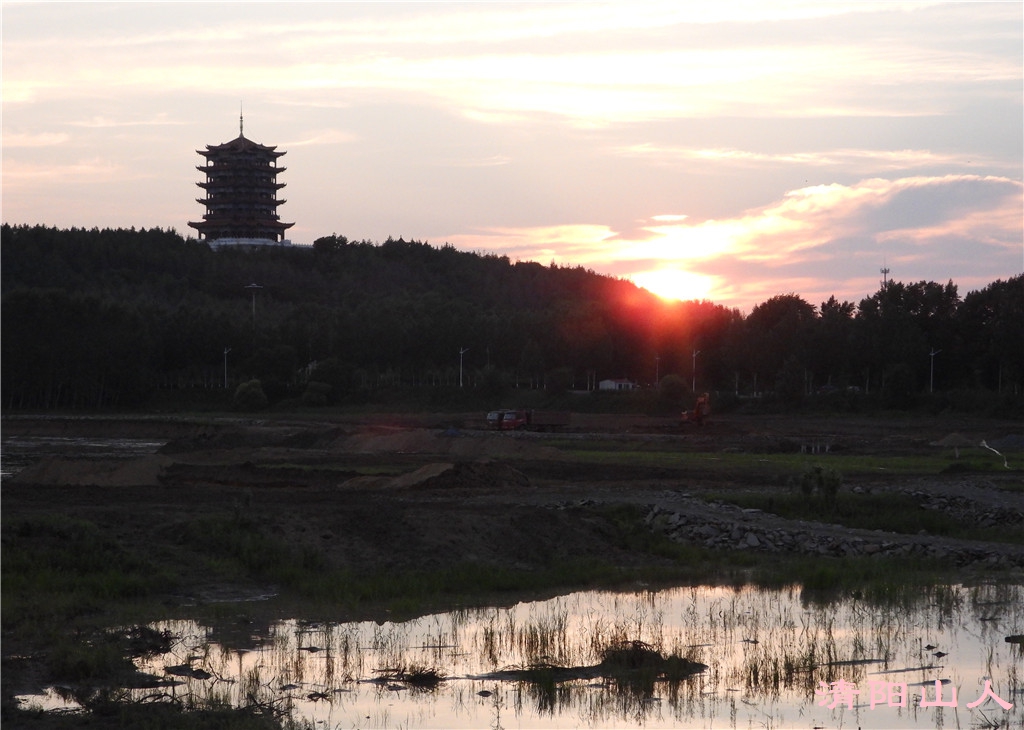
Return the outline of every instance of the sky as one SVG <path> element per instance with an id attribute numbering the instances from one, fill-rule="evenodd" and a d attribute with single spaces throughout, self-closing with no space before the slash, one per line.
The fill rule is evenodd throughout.
<path id="1" fill-rule="evenodd" d="M 797 294 L 816 306 L 831 297 L 855 303 L 877 291 L 883 276 L 902 282 L 953 280 L 961 295 L 1024 272 L 1024 2 L 647 2 L 526 2 L 2 3 L 2 214 L 4 223 L 74 227 L 170 228 L 195 237 L 188 223 L 203 216 L 199 149 L 235 139 L 242 114 L 246 138 L 284 150 L 280 215 L 296 245 L 334 234 L 377 243 L 396 237 L 623 277 L 668 298 L 703 299 L 744 311 L 779 294 Z"/>

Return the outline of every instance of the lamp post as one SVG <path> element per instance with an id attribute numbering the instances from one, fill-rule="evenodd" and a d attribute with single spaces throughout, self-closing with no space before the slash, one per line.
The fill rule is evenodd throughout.
<path id="1" fill-rule="evenodd" d="M 246 286 L 245 288 L 251 291 L 252 299 L 252 327 L 255 332 L 256 310 L 256 292 L 264 287 L 254 283 L 251 284 Z"/>
<path id="2" fill-rule="evenodd" d="M 696 394 L 696 358 L 701 352 L 695 349 L 693 350 L 692 359 L 693 362 L 692 367 L 692 392 Z"/>
<path id="3" fill-rule="evenodd" d="M 224 350 L 224 388 L 227 389 L 228 387 L 228 376 L 227 355 L 231 352 L 231 348 L 225 347 Z"/>
<path id="4" fill-rule="evenodd" d="M 465 353 L 469 351 L 469 348 L 459 348 L 460 362 L 460 374 L 459 383 L 461 389 L 463 386 L 463 357 Z"/>
<path id="5" fill-rule="evenodd" d="M 934 373 L 934 361 L 935 355 L 939 354 L 942 350 L 935 350 L 933 347 L 930 353 L 930 376 L 929 393 L 933 393 Z"/>
<path id="6" fill-rule="evenodd" d="M 660 356 L 655 356 L 656 366 L 656 370 L 655 387 L 659 387 L 660 383 Z"/>

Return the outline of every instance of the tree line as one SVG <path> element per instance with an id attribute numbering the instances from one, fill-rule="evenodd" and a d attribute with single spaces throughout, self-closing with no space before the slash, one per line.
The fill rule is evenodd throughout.
<path id="1" fill-rule="evenodd" d="M 642 386 L 663 385 L 684 400 L 693 389 L 767 400 L 791 407 L 824 395 L 838 400 L 875 399 L 887 407 L 906 408 L 942 397 L 949 406 L 982 402 L 1019 410 L 1024 380 L 1024 275 L 1001 280 L 961 297 L 954 283 L 888 281 L 858 304 L 832 298 L 816 306 L 794 293 L 776 295 L 745 313 L 706 301 L 666 302 L 629 282 L 578 267 L 549 266 L 399 239 L 377 243 L 331 234 L 306 247 L 209 248 L 206 244 L 163 229 L 62 229 L 4 224 L 0 233 L 0 275 L 2 283 L 2 396 L 5 409 L 143 408 L 155 401 L 184 401 L 199 391 L 221 396 L 241 384 L 257 380 L 270 401 L 293 398 L 312 404 L 370 400 L 398 392 L 473 390 L 499 399 L 514 390 L 583 391 L 608 378 L 626 378 Z"/>

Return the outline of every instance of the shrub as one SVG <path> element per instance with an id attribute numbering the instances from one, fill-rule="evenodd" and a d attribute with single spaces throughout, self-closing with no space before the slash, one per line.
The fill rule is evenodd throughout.
<path id="1" fill-rule="evenodd" d="M 818 496 L 827 505 L 831 507 L 835 505 L 839 489 L 842 483 L 842 477 L 840 473 L 833 469 L 816 465 L 805 470 L 799 477 L 798 484 L 801 493 L 807 497 Z"/>
<path id="2" fill-rule="evenodd" d="M 234 395 L 233 402 L 236 409 L 246 411 L 253 411 L 262 409 L 267 406 L 269 401 L 263 389 L 261 381 L 255 379 L 240 384 L 236 390 Z"/>
<path id="3" fill-rule="evenodd" d="M 323 406 L 328 404 L 329 396 L 332 390 L 332 386 L 322 382 L 312 381 L 308 383 L 306 388 L 302 395 L 302 401 L 304 405 L 311 406 Z"/>

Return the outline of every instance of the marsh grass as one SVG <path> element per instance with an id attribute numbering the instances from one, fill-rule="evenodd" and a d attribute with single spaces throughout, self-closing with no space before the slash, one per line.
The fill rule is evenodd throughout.
<path id="1" fill-rule="evenodd" d="M 378 682 L 401 682 L 417 690 L 426 691 L 436 689 L 446 678 L 444 674 L 436 668 L 417 664 L 412 664 L 407 667 L 403 666 L 393 667 L 376 670 Z"/>
<path id="2" fill-rule="evenodd" d="M 16 628 L 30 637 L 37 632 L 60 631 L 66 622 L 100 613 L 108 606 L 141 603 L 164 593 L 175 584 L 174 573 L 150 558 L 129 550 L 90 521 L 55 515 L 48 515 L 5 522 L 3 527 L 2 598 L 4 628 Z"/>
<path id="3" fill-rule="evenodd" d="M 803 560 L 706 550 L 680 545 L 654 534 L 644 525 L 645 509 L 638 507 L 590 508 L 588 518 L 601 519 L 614 542 L 652 556 L 644 565 L 620 566 L 597 560 L 570 560 L 529 571 L 469 562 L 429 571 L 358 572 L 333 565 L 325 554 L 312 548 L 298 549 L 273 534 L 270 525 L 241 510 L 200 516 L 186 525 L 173 525 L 175 542 L 131 547 L 89 520 L 64 517 L 32 517 L 6 522 L 3 533 L 3 630 L 48 646 L 48 675 L 84 684 L 115 686 L 130 666 L 127 657 L 135 650 L 95 631 L 95 625 L 119 625 L 121 614 L 135 615 L 126 625 L 160 610 L 159 602 L 197 570 L 215 581 L 248 585 L 277 585 L 282 596 L 309 614 L 336 615 L 342 608 L 387 613 L 393 620 L 461 602 L 480 604 L 501 595 L 524 596 L 556 588 L 692 582 L 782 584 L 805 583 L 808 600 L 828 601 L 855 591 L 867 600 L 900 600 L 926 581 L 949 580 L 942 565 L 927 573 L 928 565 L 869 559 Z M 183 713 L 175 708 L 146 708 L 95 692 L 86 699 L 116 727 L 189 727 L 266 728 L 278 721 L 260 711 L 272 708 L 264 681 L 249 680 L 256 706 L 231 711 L 218 706 L 217 697 L 194 697 L 193 712 Z M 564 619 L 554 616 L 534 634 L 520 637 L 536 662 L 537 681 L 532 689 L 552 710 L 566 701 L 567 689 L 555 681 L 553 666 L 541 657 L 566 660 Z M 793 658 L 789 665 L 757 667 L 758 681 L 783 681 L 801 668 L 800 658 Z M 606 636 L 617 641 L 657 624 L 657 616 L 641 616 L 635 625 L 607 627 Z M 645 678 L 639 685 L 646 692 L 651 680 Z M 154 637 L 138 637 L 143 644 Z"/>

